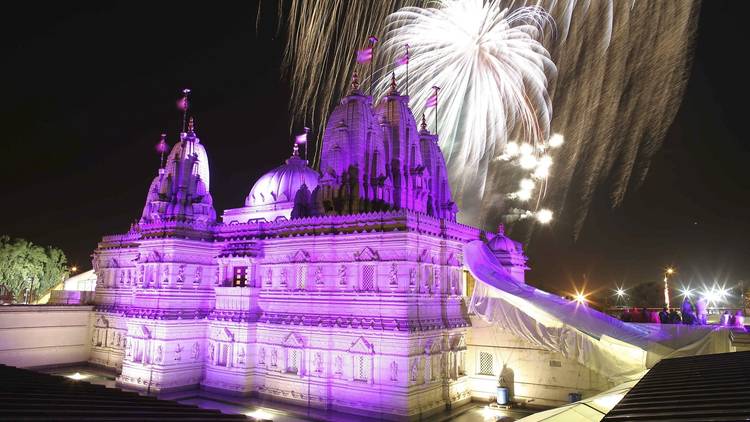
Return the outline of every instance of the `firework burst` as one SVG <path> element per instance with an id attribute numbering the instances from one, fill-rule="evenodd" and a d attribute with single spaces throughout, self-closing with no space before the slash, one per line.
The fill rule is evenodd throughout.
<path id="1" fill-rule="evenodd" d="M 529 80 L 523 86 L 531 92 L 530 99 L 539 128 L 533 128 L 543 141 L 551 132 L 564 134 L 566 142 L 554 155 L 555 165 L 547 169 L 552 184 L 545 186 L 546 206 L 555 211 L 555 222 L 564 221 L 575 235 L 580 231 L 595 191 L 608 192 L 613 205 L 619 205 L 628 190 L 638 186 L 645 176 L 652 156 L 658 150 L 677 109 L 683 91 L 699 3 L 682 1 L 637 2 L 627 1 L 539 0 L 517 1 L 486 0 L 477 2 L 485 7 L 494 3 L 500 11 L 508 9 L 503 19 L 507 21 L 518 10 L 528 6 L 546 11 L 548 18 L 542 13 L 529 14 L 508 24 L 509 28 L 524 27 L 523 33 L 548 52 L 548 61 L 535 68 L 548 78 L 544 89 L 551 100 L 551 108 L 543 92 L 532 92 L 531 86 L 542 86 Z M 292 109 L 298 122 L 315 128 L 324 126 L 327 114 L 346 90 L 349 77 L 355 68 L 354 52 L 365 46 L 368 36 L 396 31 L 391 14 L 409 10 L 421 15 L 425 7 L 440 8 L 442 3 L 426 0 L 318 0 L 314 2 L 291 0 L 288 15 L 288 42 L 285 57 L 286 68 L 292 79 Z M 518 204 L 507 197 L 519 191 L 519 182 L 529 172 L 513 160 L 486 160 L 486 168 L 477 167 L 473 178 L 459 167 L 465 164 L 458 159 L 499 156 L 504 153 L 504 142 L 492 137 L 486 145 L 470 145 L 451 138 L 450 123 L 440 117 L 440 134 L 446 149 L 454 191 L 464 190 L 468 186 L 485 186 L 480 192 L 473 191 L 474 200 L 463 200 L 461 218 L 464 222 L 491 227 Z M 421 105 L 418 95 L 421 90 L 416 62 L 421 52 L 410 41 L 413 105 Z M 396 57 L 375 52 L 375 79 L 381 81 L 389 76 Z M 523 140 L 530 138 L 528 125 L 516 122 L 508 125 L 510 115 L 506 115 L 506 139 Z M 447 118 L 448 84 L 443 83 L 438 113 Z M 421 76 L 428 87 L 438 84 L 428 71 Z M 462 136 L 473 129 L 462 127 L 459 121 L 453 132 Z M 507 101 L 509 114 L 520 109 Z M 546 128 L 544 123 L 553 108 L 554 116 Z M 468 90 L 485 102 L 484 93 Z M 553 62 L 557 70 L 556 76 L 551 71 Z"/>
<path id="2" fill-rule="evenodd" d="M 462 209 L 481 202 L 489 163 L 505 146 L 508 139 L 516 139 L 529 146 L 530 152 L 521 156 L 527 166 L 532 159 L 534 168 L 539 157 L 530 151 L 540 151 L 549 133 L 552 106 L 547 90 L 548 78 L 555 75 L 556 69 L 547 51 L 540 42 L 543 28 L 550 23 L 550 16 L 540 7 L 504 8 L 501 1 L 465 0 L 441 1 L 431 8 L 405 7 L 388 16 L 380 52 L 383 57 L 398 57 L 407 44 L 410 51 L 411 108 L 419 115 L 423 113 L 437 122 L 437 132 L 441 137 L 441 147 L 448 163 L 455 198 Z M 425 105 L 434 85 L 440 86 L 440 107 L 426 109 Z M 381 96 L 387 92 L 390 81 L 382 77 L 376 84 L 375 93 Z M 543 190 L 536 189 L 538 200 Z M 439 112 L 437 120 L 432 116 Z"/>

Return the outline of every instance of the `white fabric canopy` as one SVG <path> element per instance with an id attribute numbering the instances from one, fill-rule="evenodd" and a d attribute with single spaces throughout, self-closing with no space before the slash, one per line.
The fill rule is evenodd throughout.
<path id="1" fill-rule="evenodd" d="M 567 300 L 527 285 L 515 279 L 499 263 L 487 246 L 482 241 L 474 241 L 464 246 L 465 261 L 470 271 L 477 281 L 469 306 L 471 312 L 526 341 L 575 360 L 607 377 L 616 384 L 641 376 L 644 371 L 663 358 L 730 351 L 731 345 L 728 330 L 703 326 L 640 324 L 625 323 L 577 302 Z"/>

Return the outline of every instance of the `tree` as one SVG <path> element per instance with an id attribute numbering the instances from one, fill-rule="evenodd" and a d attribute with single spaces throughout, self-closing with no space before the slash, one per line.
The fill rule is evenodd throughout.
<path id="1" fill-rule="evenodd" d="M 638 307 L 644 307 L 659 308 L 664 306 L 663 284 L 658 282 L 644 282 L 630 289 L 630 296 L 632 305 Z"/>
<path id="2" fill-rule="evenodd" d="M 28 302 L 32 302 L 33 298 L 41 296 L 68 276 L 67 260 L 62 250 L 49 246 L 45 248 L 23 239 L 12 239 L 8 236 L 2 235 L 0 239 L 0 284 L 7 287 L 17 302 L 22 302 L 28 288 L 29 292 Z"/>

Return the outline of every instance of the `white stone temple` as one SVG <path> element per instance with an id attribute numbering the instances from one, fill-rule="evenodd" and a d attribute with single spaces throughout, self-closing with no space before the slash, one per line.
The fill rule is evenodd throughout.
<path id="1" fill-rule="evenodd" d="M 250 188 L 244 206 L 224 211 L 218 222 L 210 193 L 208 155 L 191 122 L 150 185 L 141 219 L 126 233 L 103 237 L 92 257 L 97 276 L 96 301 L 90 362 L 122 370 L 117 381 L 123 386 L 162 391 L 197 387 L 234 394 L 255 395 L 350 412 L 379 414 L 399 420 L 422 416 L 467 402 L 472 397 L 467 368 L 467 329 L 471 325 L 466 302 L 467 277 L 463 265 L 462 247 L 468 242 L 495 236 L 456 222 L 457 206 L 452 202 L 445 164 L 436 135 L 429 132 L 424 123 L 418 128 L 405 96 L 400 95 L 394 83 L 390 93 L 377 104 L 360 90 L 355 76 L 351 91 L 332 112 L 323 136 L 319 172 L 299 156 L 297 145 L 285 163 L 265 174 Z M 499 235 L 491 240 L 501 260 L 513 274 L 523 278 L 526 259 L 519 244 Z"/>

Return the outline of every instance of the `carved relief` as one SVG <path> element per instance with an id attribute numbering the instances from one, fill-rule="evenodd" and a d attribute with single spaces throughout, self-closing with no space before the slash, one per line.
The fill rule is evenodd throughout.
<path id="1" fill-rule="evenodd" d="M 390 280 L 389 282 L 390 286 L 394 287 L 398 285 L 398 268 L 396 263 L 392 263 L 389 275 L 390 276 Z"/>
<path id="2" fill-rule="evenodd" d="M 412 364 L 410 370 L 410 377 L 412 382 L 417 382 L 418 375 L 419 369 L 419 360 L 417 359 L 413 359 Z"/>
<path id="3" fill-rule="evenodd" d="M 287 287 L 288 285 L 288 271 L 285 267 L 281 272 L 281 278 L 280 285 L 283 287 Z"/>
<path id="4" fill-rule="evenodd" d="M 266 281 L 265 282 L 267 286 L 271 286 L 272 285 L 273 277 L 273 270 L 269 268 L 267 271 Z"/>
<path id="5" fill-rule="evenodd" d="M 355 253 L 354 256 L 355 260 L 360 261 L 375 261 L 380 260 L 379 254 L 368 246 L 364 248 L 364 249 L 360 251 Z"/>
<path id="6" fill-rule="evenodd" d="M 321 374 L 323 370 L 323 364 L 322 353 L 318 352 L 316 352 L 314 357 L 313 364 L 314 371 L 318 374 Z"/>
<path id="7" fill-rule="evenodd" d="M 278 354 L 276 349 L 274 347 L 271 352 L 271 363 L 270 363 L 272 367 L 277 367 L 278 359 Z"/>
<path id="8" fill-rule="evenodd" d="M 396 361 L 392 361 L 390 365 L 390 380 L 394 382 L 398 380 L 398 365 Z"/>
<path id="9" fill-rule="evenodd" d="M 185 269 L 185 265 L 181 265 L 178 267 L 178 271 L 176 283 L 180 286 L 184 283 L 184 277 Z"/>
<path id="10" fill-rule="evenodd" d="M 209 347 L 209 360 L 212 365 L 214 361 L 215 351 L 215 344 L 212 342 L 210 342 Z"/>
<path id="11" fill-rule="evenodd" d="M 315 283 L 318 287 L 319 286 L 323 285 L 324 283 L 322 279 L 323 275 L 323 269 L 321 266 L 317 266 L 319 267 L 316 267 L 314 278 L 315 278 Z"/>
<path id="12" fill-rule="evenodd" d="M 179 343 L 176 345 L 174 361 L 180 361 L 181 359 L 181 353 L 183 350 L 183 348 Z"/>
<path id="13" fill-rule="evenodd" d="M 194 286 L 198 286 L 201 284 L 202 278 L 202 274 L 203 270 L 201 266 L 198 266 L 195 271 L 193 283 Z"/>
<path id="14" fill-rule="evenodd" d="M 259 352 L 259 356 L 258 363 L 261 365 L 265 365 L 266 353 L 265 348 L 263 347 L 261 347 Z"/>
<path id="15" fill-rule="evenodd" d="M 238 358 L 237 360 L 238 366 L 244 366 L 245 364 L 245 351 L 244 347 L 240 347 L 238 353 Z"/>
<path id="16" fill-rule="evenodd" d="M 344 287 L 347 283 L 347 267 L 344 265 L 340 265 L 338 272 L 339 284 Z"/>
<path id="17" fill-rule="evenodd" d="M 191 356 L 193 360 L 197 360 L 199 359 L 200 351 L 200 347 L 198 342 L 195 342 L 192 347 L 192 349 Z"/>
<path id="18" fill-rule="evenodd" d="M 155 360 L 156 363 L 161 363 L 163 359 L 163 348 L 160 344 L 156 349 Z"/>
<path id="19" fill-rule="evenodd" d="M 343 359 L 340 355 L 336 355 L 334 367 L 335 369 L 335 375 L 339 376 L 340 377 L 342 375 L 343 371 Z"/>
<path id="20" fill-rule="evenodd" d="M 411 268 L 409 274 L 409 286 L 410 290 L 414 291 L 416 289 L 417 281 L 417 272 L 416 268 Z"/>

